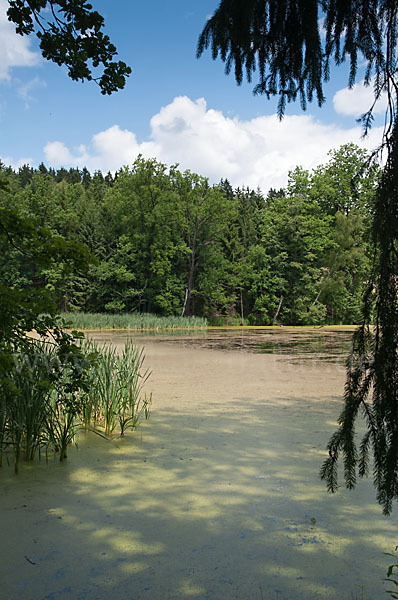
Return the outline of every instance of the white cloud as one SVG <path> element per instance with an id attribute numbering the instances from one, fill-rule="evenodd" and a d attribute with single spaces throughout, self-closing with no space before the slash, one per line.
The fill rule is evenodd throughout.
<path id="1" fill-rule="evenodd" d="M 49 142 L 45 148 L 46 162 L 52 166 L 86 166 L 91 170 L 100 169 L 104 172 L 117 169 L 126 164 L 131 164 L 139 153 L 147 157 L 154 157 L 168 165 L 179 163 L 182 170 L 189 169 L 209 178 L 210 182 L 217 182 L 222 178 L 228 178 L 233 186 L 247 185 L 252 188 L 260 187 L 265 193 L 270 187 L 278 188 L 286 185 L 288 171 L 299 165 L 310 169 L 328 160 L 327 152 L 345 143 L 352 142 L 364 147 L 375 148 L 381 139 L 381 128 L 374 128 L 365 140 L 361 139 L 362 129 L 358 127 L 343 129 L 333 125 L 322 124 L 309 115 L 287 116 L 280 122 L 275 115 L 258 117 L 247 121 L 226 117 L 222 112 L 207 108 L 204 98 L 193 101 L 187 97 L 177 97 L 168 105 L 162 108 L 151 120 L 151 139 L 142 143 L 138 142 L 134 133 L 115 125 L 94 135 L 89 146 L 78 147 L 72 152 L 60 141 Z"/>
<path id="2" fill-rule="evenodd" d="M 127 130 L 122 130 L 117 124 L 105 130 L 96 134 L 92 138 L 91 144 L 92 152 L 88 154 L 87 147 L 82 143 L 71 151 L 67 147 L 63 142 L 59 141 L 48 142 L 44 148 L 45 158 L 48 164 L 54 167 L 85 166 L 92 170 L 100 169 L 105 172 L 109 171 L 115 171 L 125 165 L 131 164 L 140 153 L 148 157 L 156 156 L 157 147 L 151 142 L 140 144 L 137 142 L 135 134 Z"/>
<path id="3" fill-rule="evenodd" d="M 320 17 L 319 19 L 318 17 L 318 27 L 320 34 L 321 39 L 324 40 L 326 39 L 326 32 L 325 23 L 325 19 L 324 17 Z"/>
<path id="4" fill-rule="evenodd" d="M 24 165 L 33 165 L 34 163 L 33 159 L 30 157 L 24 157 L 17 160 L 16 160 L 9 156 L 2 156 L 1 154 L 0 158 L 1 162 L 7 167 L 9 166 L 13 168 L 13 169 L 17 171 L 18 169 Z"/>
<path id="5" fill-rule="evenodd" d="M 24 67 L 37 65 L 40 59 L 40 55 L 30 50 L 30 41 L 28 37 L 15 34 L 15 25 L 9 22 L 6 15 L 6 11 L 9 5 L 6 0 L 0 0 L 0 80 L 10 80 L 10 69 L 14 67 Z"/>
<path id="6" fill-rule="evenodd" d="M 118 125 L 114 125 L 106 130 L 94 135 L 92 139 L 92 145 L 97 156 L 91 160 L 105 166 L 107 171 L 109 170 L 114 171 L 127 164 L 131 164 L 138 154 L 142 153 L 146 156 L 155 156 L 157 148 L 151 142 L 140 144 L 137 142 L 135 134 L 126 129 L 122 130 Z"/>
<path id="7" fill-rule="evenodd" d="M 78 153 L 74 154 L 65 146 L 64 142 L 57 141 L 49 142 L 44 148 L 44 153 L 48 164 L 56 168 L 61 167 L 84 165 L 90 158 L 86 151 L 85 145 L 81 145 L 76 149 Z"/>
<path id="8" fill-rule="evenodd" d="M 36 76 L 24 84 L 18 87 L 17 91 L 18 95 L 21 99 L 25 101 L 25 107 L 29 108 L 30 103 L 36 100 L 32 94 L 33 90 L 45 87 L 48 87 L 45 81 L 41 79 L 37 76 Z"/>
<path id="9" fill-rule="evenodd" d="M 363 81 L 356 84 L 351 88 L 343 88 L 334 94 L 333 101 L 334 110 L 338 113 L 347 116 L 359 117 L 370 109 L 374 101 L 373 83 L 371 82 L 369 86 L 365 86 Z M 374 114 L 382 113 L 386 110 L 387 104 L 387 98 L 384 93 L 373 109 Z"/>

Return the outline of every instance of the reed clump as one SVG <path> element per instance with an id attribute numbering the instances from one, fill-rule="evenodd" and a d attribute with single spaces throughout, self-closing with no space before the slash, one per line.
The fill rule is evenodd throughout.
<path id="1" fill-rule="evenodd" d="M 149 418 L 151 399 L 144 391 L 144 385 L 150 375 L 148 369 L 144 369 L 144 349 L 138 349 L 131 340 L 127 341 L 120 355 L 113 346 L 100 347 L 91 341 L 82 340 L 81 351 L 74 357 L 60 357 L 50 344 L 40 341 L 33 344 L 30 351 L 20 351 L 14 354 L 13 363 L 6 378 L 0 381 L 0 466 L 5 457 L 8 462 L 13 459 L 16 473 L 21 460 L 30 461 L 50 452 L 58 453 L 61 461 L 66 458 L 69 445 L 73 442 L 79 430 L 91 430 L 107 437 L 117 430 L 123 436 L 127 428 L 135 429 L 141 420 Z M 76 372 L 85 369 L 84 383 L 77 390 L 73 384 Z"/>
<path id="2" fill-rule="evenodd" d="M 115 347 L 107 345 L 100 348 L 97 344 L 91 341 L 86 341 L 83 347 L 85 351 L 96 358 L 90 373 L 90 380 L 88 391 L 84 397 L 82 420 L 85 429 L 103 430 L 106 436 L 110 435 L 118 426 L 121 435 L 123 436 L 127 428 L 135 429 L 142 418 L 148 419 L 152 397 L 145 393 L 143 388 L 150 375 L 150 371 L 144 368 L 145 357 L 143 348 L 139 349 L 132 340 L 127 340 L 121 354 L 117 352 Z"/>
<path id="3" fill-rule="evenodd" d="M 75 312 L 71 313 L 63 313 L 62 316 L 67 323 L 74 329 L 84 329 L 88 330 L 97 329 L 121 329 L 139 331 L 156 331 L 184 329 L 204 329 L 208 326 L 206 319 L 198 317 L 186 317 L 168 316 L 163 317 L 147 313 L 134 313 L 118 314 L 96 313 L 84 313 Z"/>

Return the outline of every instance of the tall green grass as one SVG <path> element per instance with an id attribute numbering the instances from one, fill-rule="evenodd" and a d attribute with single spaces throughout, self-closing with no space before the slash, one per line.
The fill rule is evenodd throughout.
<path id="1" fill-rule="evenodd" d="M 88 429 L 101 427 L 106 435 L 110 435 L 118 426 L 122 436 L 128 426 L 135 429 L 142 418 L 148 419 L 151 401 L 151 396 L 147 396 L 143 389 L 150 374 L 148 369 L 144 370 L 144 355 L 143 348 L 139 349 L 132 340 L 127 340 L 120 356 L 114 347 L 107 345 L 101 348 L 92 341 L 86 341 L 83 347 L 86 352 L 96 353 L 98 357 L 91 372 L 89 390 L 85 397 L 84 405 L 82 413 L 84 428 Z"/>
<path id="2" fill-rule="evenodd" d="M 0 397 L 0 465 L 4 457 L 13 460 L 16 473 L 21 460 L 31 461 L 44 452 L 47 456 L 49 452 L 59 453 L 60 460 L 66 458 L 69 445 L 81 429 L 93 431 L 108 436 L 117 429 L 122 436 L 128 427 L 135 429 L 141 420 L 149 418 L 151 399 L 143 390 L 150 373 L 144 366 L 144 349 L 138 349 L 131 340 L 127 341 L 120 355 L 113 346 L 100 347 L 93 342 L 82 340 L 82 350 L 90 357 L 86 389 L 70 392 L 70 367 L 66 364 L 61 364 L 52 347 L 44 342 L 37 342 L 31 354 L 18 353 L 14 354 L 14 364 L 7 379 L 1 382 Z"/>
<path id="3" fill-rule="evenodd" d="M 62 316 L 70 325 L 73 329 L 118 329 L 137 330 L 141 331 L 148 330 L 156 330 L 193 329 L 202 329 L 207 327 L 207 323 L 206 319 L 198 317 L 162 317 L 147 313 L 110 314 L 100 313 L 77 313 L 63 313 Z"/>

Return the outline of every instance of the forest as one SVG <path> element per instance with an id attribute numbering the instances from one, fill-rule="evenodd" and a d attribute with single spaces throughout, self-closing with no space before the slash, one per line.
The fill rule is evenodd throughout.
<path id="1" fill-rule="evenodd" d="M 365 151 L 351 143 L 329 152 L 329 160 L 311 171 L 297 167 L 290 172 L 286 189 L 263 191 L 244 188 L 233 189 L 226 178 L 214 186 L 203 176 L 139 156 L 131 166 L 125 166 L 114 174 L 91 173 L 86 169 L 53 169 L 41 164 L 36 170 L 25 164 L 16 171 L 1 163 L 0 209 L 14 209 L 21 218 L 48 232 L 50 236 L 89 249 L 88 259 L 81 268 L 67 269 L 61 260 L 47 264 L 30 258 L 3 236 L 0 263 L 2 281 L 11 288 L 49 291 L 62 312 L 154 313 L 158 315 L 198 316 L 207 318 L 210 324 L 261 325 L 316 325 L 360 322 L 362 297 L 374 260 L 371 227 L 375 193 L 380 177 L 380 168 L 370 160 Z"/>

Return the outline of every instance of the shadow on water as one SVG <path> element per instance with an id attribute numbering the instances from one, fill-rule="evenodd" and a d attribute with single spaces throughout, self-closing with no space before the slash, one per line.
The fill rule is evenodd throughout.
<path id="1" fill-rule="evenodd" d="M 302 405 L 286 412 L 270 407 L 265 415 L 250 406 L 250 399 L 237 398 L 241 410 L 226 410 L 214 421 L 205 415 L 158 414 L 153 422 L 143 428 L 141 442 L 138 436 L 107 443 L 90 437 L 82 441 L 80 452 L 72 455 L 68 465 L 22 473 L 12 502 L 2 502 L 3 540 L 11 540 L 15 536 L 24 541 L 15 552 L 11 541 L 1 563 L 7 567 L 2 578 L 7 600 L 100 599 L 164 600 L 193 598 L 214 600 L 233 599 L 310 600 L 314 598 L 374 600 L 382 596 L 383 550 L 395 545 L 393 522 L 381 517 L 367 481 L 358 491 L 329 498 L 316 476 L 327 422 L 326 410 L 317 413 L 319 428 L 310 437 L 297 429 L 297 420 L 304 418 Z M 6 481 L 6 499 L 11 483 Z M 33 526 L 25 527 L 33 517 Z"/>
<path id="2" fill-rule="evenodd" d="M 213 405 L 178 405 L 155 409 L 151 419 L 133 435 L 107 442 L 90 434 L 81 437 L 79 452 L 71 451 L 67 463 L 27 466 L 16 479 L 7 468 L 0 475 L 2 494 L 0 498 L 2 541 L 1 561 L 3 597 L 8 600 L 231 600 L 376 600 L 385 596 L 382 584 L 386 564 L 382 552 L 395 548 L 396 517 L 384 518 L 375 502 L 371 481 L 363 481 L 353 493 L 343 490 L 330 497 L 317 477 L 325 443 L 335 426 L 337 399 L 320 393 L 319 397 L 273 395 L 267 404 L 249 394 L 245 396 L 235 393 Z M 177 393 L 187 377 L 179 350 L 177 374 Z M 237 361 L 232 359 L 229 368 L 236 369 Z"/>

